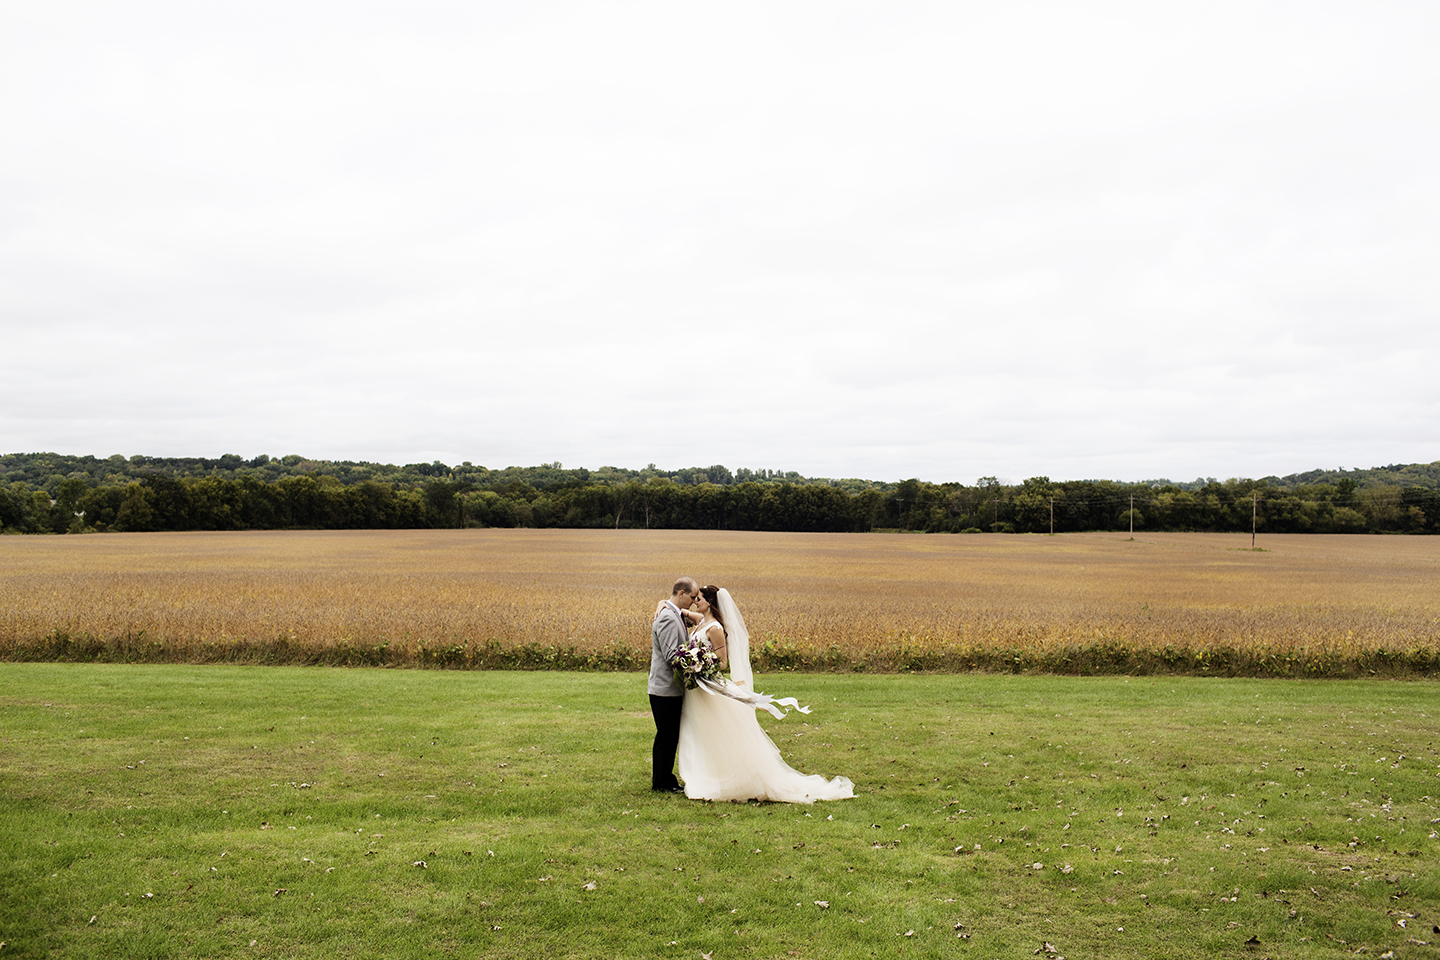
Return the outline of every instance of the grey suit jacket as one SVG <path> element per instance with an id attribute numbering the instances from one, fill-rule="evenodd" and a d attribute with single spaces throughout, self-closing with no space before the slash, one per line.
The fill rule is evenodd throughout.
<path id="1" fill-rule="evenodd" d="M 667 600 L 657 615 L 652 626 L 652 654 L 647 689 L 648 693 L 652 695 L 681 697 L 685 692 L 683 682 L 675 676 L 675 672 L 668 662 L 669 656 L 673 654 L 683 642 L 687 633 L 683 617 L 676 606 Z"/>

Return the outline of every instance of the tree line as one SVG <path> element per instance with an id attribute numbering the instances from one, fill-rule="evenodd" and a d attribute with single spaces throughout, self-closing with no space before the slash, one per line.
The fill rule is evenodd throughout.
<path id="1" fill-rule="evenodd" d="M 733 472 L 723 465 L 663 470 L 650 463 L 642 470 L 605 466 L 593 471 L 583 468 L 567 469 L 559 462 L 493 469 L 467 462 L 451 466 L 439 461 L 398 465 L 361 461 L 337 461 L 308 458 L 295 454 L 274 458 L 264 454 L 248 459 L 232 453 L 215 458 L 193 457 L 178 458 L 113 455 L 105 458 L 47 453 L 0 454 L 0 485 L 21 481 L 57 496 L 59 485 L 66 479 L 81 478 L 90 486 L 159 477 L 184 478 L 214 477 L 235 480 L 246 477 L 268 483 L 289 477 L 327 476 L 349 486 L 369 480 L 412 486 L 435 478 L 490 487 L 517 480 L 543 490 L 547 486 L 589 482 L 605 484 L 666 479 L 685 485 L 709 482 L 721 485 L 748 482 L 824 483 L 854 492 L 878 485 L 866 480 L 814 480 L 793 471 L 741 468 Z"/>
<path id="2" fill-rule="evenodd" d="M 56 468 L 73 465 L 54 455 L 5 455 L 0 463 L 0 533 L 72 533 L 134 531 L 516 527 L 704 529 L 818 532 L 1041 533 L 1097 530 L 1174 531 L 1232 531 L 1278 533 L 1440 533 L 1440 492 L 1432 487 L 1366 483 L 1347 472 L 1334 480 L 1283 485 L 1274 479 L 1135 483 L 1098 480 L 1054 481 L 1042 476 L 1009 485 L 988 476 L 969 486 L 963 483 L 831 481 L 772 471 L 730 471 L 721 466 L 678 471 L 566 470 L 559 463 L 503 470 L 434 464 L 379 468 L 359 477 L 355 469 L 326 471 L 318 461 L 199 461 L 192 474 L 172 460 L 149 472 L 133 458 L 68 458 L 81 464 L 65 475 Z"/>

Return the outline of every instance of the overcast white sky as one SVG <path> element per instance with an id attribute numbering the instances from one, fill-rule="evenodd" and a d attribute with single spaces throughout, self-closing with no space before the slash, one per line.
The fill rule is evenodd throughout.
<path id="1" fill-rule="evenodd" d="M 0 452 L 277 456 L 504 465 L 769 467 L 822 476 L 928 480 L 1240 477 L 1440 458 L 1440 3 L 1399 2 L 711 3 L 42 2 L 0 2 Z"/>

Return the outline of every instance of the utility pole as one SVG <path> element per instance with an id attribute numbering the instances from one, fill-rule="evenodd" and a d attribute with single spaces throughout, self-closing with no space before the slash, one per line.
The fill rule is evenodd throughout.
<path id="1" fill-rule="evenodd" d="M 1258 510 L 1258 494 L 1252 490 L 1252 550 L 1255 550 L 1256 525 L 1256 521 Z"/>
<path id="2" fill-rule="evenodd" d="M 994 505 L 994 521 L 992 525 L 992 532 L 998 532 L 998 498 L 991 501 Z"/>
<path id="3" fill-rule="evenodd" d="M 1054 500 L 1053 496 L 1050 500 L 1050 533 L 1053 537 L 1054 531 Z"/>
<path id="4" fill-rule="evenodd" d="M 1130 527 L 1130 536 L 1133 540 L 1134 526 L 1134 497 L 1132 493 L 1130 497 L 1129 523 Z"/>

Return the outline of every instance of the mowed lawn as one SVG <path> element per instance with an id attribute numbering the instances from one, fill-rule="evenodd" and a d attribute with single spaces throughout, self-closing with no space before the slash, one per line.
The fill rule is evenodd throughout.
<path id="1" fill-rule="evenodd" d="M 757 654 L 775 664 L 817 662 L 827 669 L 887 672 L 917 664 L 926 670 L 1009 665 L 1058 672 L 1225 672 L 1311 675 L 1434 674 L 1440 659 L 1440 537 L 1261 535 L 1257 553 L 1247 535 L 1072 533 L 1058 536 L 735 533 L 718 531 L 484 530 L 126 534 L 65 537 L 0 537 L 0 659 L 504 664 L 475 654 L 489 645 L 602 652 L 611 664 L 643 663 L 653 606 L 681 573 L 731 589 L 747 618 Z"/>
<path id="2" fill-rule="evenodd" d="M 792 764 L 805 771 L 854 778 L 856 799 L 813 806 L 700 803 L 648 793 L 650 727 L 642 675 L 261 667 L 9 663 L 0 672 L 0 957 L 816 957 L 1427 957 L 1435 955 L 1440 919 L 1440 688 L 1432 681 L 1313 681 L 1143 677 L 762 675 L 758 689 L 801 697 L 815 712 L 762 721 Z"/>

